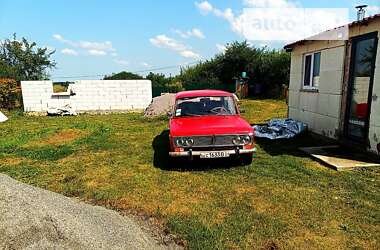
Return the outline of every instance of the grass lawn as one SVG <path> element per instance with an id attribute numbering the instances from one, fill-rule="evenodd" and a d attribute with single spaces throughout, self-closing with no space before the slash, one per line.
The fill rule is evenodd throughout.
<path id="1" fill-rule="evenodd" d="M 230 162 L 222 161 L 183 163 L 179 166 L 167 166 L 167 121 L 163 118 L 147 119 L 138 114 L 88 115 L 73 117 L 28 117 L 11 112 L 9 121 L 0 124 L 0 172 L 7 174 L 18 180 L 53 191 L 124 211 L 134 211 L 156 217 L 166 225 L 170 232 L 186 240 L 188 247 L 194 249 L 277 249 L 348 249 L 380 249 L 380 168 L 363 169 L 347 172 L 336 172 L 324 167 L 301 154 L 296 148 L 301 145 L 314 145 L 319 143 L 306 136 L 293 140 L 274 142 L 258 141 L 258 152 L 251 166 L 236 166 Z M 250 123 L 261 123 L 273 117 L 286 117 L 286 105 L 283 101 L 267 100 L 245 100 L 242 106 L 247 111 L 244 115 Z"/>

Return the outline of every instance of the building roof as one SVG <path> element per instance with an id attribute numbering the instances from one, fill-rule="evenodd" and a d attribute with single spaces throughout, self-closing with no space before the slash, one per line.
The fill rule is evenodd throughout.
<path id="1" fill-rule="evenodd" d="M 324 33 L 331 32 L 339 29 L 345 26 L 340 26 L 335 28 L 319 33 L 318 35 L 317 35 L 304 39 L 296 41 L 292 43 L 288 44 L 284 46 L 284 49 L 288 51 L 291 51 L 292 48 L 297 45 L 302 44 L 306 41 L 312 41 L 317 40 L 312 38 L 315 37 L 316 37 Z M 348 27 L 351 27 L 357 25 L 363 25 L 367 24 L 372 21 L 376 19 L 380 18 L 380 13 L 365 18 L 362 20 L 358 21 L 354 21 L 348 24 Z"/>
<path id="2" fill-rule="evenodd" d="M 176 94 L 176 99 L 187 98 L 194 97 L 198 97 L 215 96 L 232 96 L 232 93 L 226 92 L 227 91 L 215 90 L 192 90 L 190 91 L 183 91 Z"/>

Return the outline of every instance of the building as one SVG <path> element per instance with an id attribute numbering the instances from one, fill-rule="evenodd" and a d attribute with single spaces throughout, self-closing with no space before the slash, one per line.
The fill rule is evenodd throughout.
<path id="1" fill-rule="evenodd" d="M 296 119 L 306 123 L 312 132 L 334 139 L 346 144 L 358 146 L 374 153 L 380 153 L 380 50 L 378 41 L 380 34 L 380 13 L 348 24 L 348 40 L 302 40 L 286 45 L 285 49 L 291 53 L 291 65 L 288 109 L 290 118 Z"/>

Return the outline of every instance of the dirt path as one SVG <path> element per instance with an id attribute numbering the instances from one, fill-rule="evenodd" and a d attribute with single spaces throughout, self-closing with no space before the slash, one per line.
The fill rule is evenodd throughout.
<path id="1" fill-rule="evenodd" d="M 140 227 L 133 219 L 121 215 L 114 211 L 101 207 L 88 205 L 70 198 L 48 191 L 21 183 L 5 175 L 0 174 L 0 249 L 166 249 L 170 247 L 161 245 L 145 232 Z"/>

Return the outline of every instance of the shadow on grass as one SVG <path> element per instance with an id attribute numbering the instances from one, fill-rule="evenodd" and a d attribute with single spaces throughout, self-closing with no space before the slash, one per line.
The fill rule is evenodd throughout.
<path id="1" fill-rule="evenodd" d="M 170 171 L 204 171 L 216 169 L 227 169 L 241 165 L 239 161 L 233 158 L 229 159 L 198 159 L 196 158 L 192 160 L 184 159 L 170 158 L 169 155 L 170 146 L 169 141 L 169 130 L 165 130 L 155 137 L 152 143 L 152 146 L 154 150 L 154 166 L 160 169 Z"/>
<path id="2" fill-rule="evenodd" d="M 284 155 L 301 156 L 307 155 L 298 149 L 301 147 L 313 147 L 331 145 L 332 142 L 328 142 L 328 141 L 316 138 L 307 133 L 305 133 L 294 138 L 288 139 L 284 139 L 272 140 L 264 138 L 256 138 L 256 142 L 260 147 L 263 150 L 267 153 L 272 156 Z"/>

